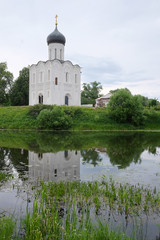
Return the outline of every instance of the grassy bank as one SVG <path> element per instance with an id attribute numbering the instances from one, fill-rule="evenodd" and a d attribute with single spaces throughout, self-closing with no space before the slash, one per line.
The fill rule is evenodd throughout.
<path id="1" fill-rule="evenodd" d="M 110 119 L 107 108 L 93 108 L 71 107 L 66 107 L 61 107 L 65 113 L 71 117 L 72 121 L 72 125 L 71 130 L 141 130 L 139 129 L 146 130 L 160 130 L 160 111 L 146 110 L 146 120 L 142 126 L 136 127 L 130 124 L 119 124 Z M 39 129 L 37 121 L 37 117 L 41 109 L 37 109 L 29 106 L 21 107 L 0 107 L 0 129 Z"/>

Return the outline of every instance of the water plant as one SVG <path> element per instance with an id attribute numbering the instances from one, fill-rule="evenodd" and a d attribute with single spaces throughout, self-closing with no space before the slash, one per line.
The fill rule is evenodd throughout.
<path id="1" fill-rule="evenodd" d="M 5 181 L 8 179 L 7 174 L 4 172 L 0 172 L 0 182 Z"/>
<path id="2" fill-rule="evenodd" d="M 39 239 L 49 239 L 54 237 L 54 239 L 62 239 L 66 240 L 71 239 L 102 239 L 101 236 L 105 239 L 132 239 L 124 234 L 116 232 L 109 223 L 103 223 L 98 216 L 101 212 L 98 211 L 102 208 L 107 210 L 108 206 L 112 209 L 119 212 L 127 217 L 129 215 L 146 214 L 149 208 L 153 211 L 160 207 L 159 200 L 159 193 L 156 194 L 148 189 L 144 189 L 139 186 L 135 186 L 127 184 L 123 185 L 117 184 L 111 179 L 109 181 L 81 183 L 79 182 L 61 182 L 57 183 L 53 182 L 46 183 L 42 182 L 42 186 L 37 192 L 35 201 L 33 207 L 33 214 L 28 213 L 25 220 L 26 225 L 25 239 L 32 239 L 36 238 L 35 234 L 39 234 Z"/>
<path id="3" fill-rule="evenodd" d="M 15 225 L 15 223 L 11 217 L 1 217 L 0 220 L 0 239 L 11 240 L 13 236 Z"/>
<path id="4" fill-rule="evenodd" d="M 111 179 L 108 181 L 103 180 L 102 182 L 58 182 L 60 183 L 52 182 L 45 183 L 44 180 L 36 191 L 35 198 L 33 205 L 32 211 L 28 209 L 25 218 L 21 227 L 23 230 L 23 235 L 19 238 L 25 240 L 40 240 L 45 239 L 70 240 L 105 239 L 107 240 L 136 239 L 136 234 L 128 236 L 122 230 L 122 228 L 114 228 L 109 221 L 110 215 L 114 212 L 124 216 L 126 220 L 130 216 L 135 217 L 146 214 L 148 218 L 149 212 L 159 212 L 160 206 L 160 193 L 143 188 L 144 187 L 125 184 L 124 185 L 116 183 Z M 6 237 L 1 239 L 15 239 L 13 238 L 8 238 L 13 235 L 15 224 L 11 218 L 2 218 L 0 224 L 0 234 Z M 108 214 L 108 221 L 103 219 L 103 214 L 104 212 Z M 8 228 L 7 232 L 4 231 Z"/>

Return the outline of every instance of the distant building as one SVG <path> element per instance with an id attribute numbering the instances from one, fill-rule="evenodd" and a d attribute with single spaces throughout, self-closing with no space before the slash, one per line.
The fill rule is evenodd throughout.
<path id="1" fill-rule="evenodd" d="M 29 105 L 42 104 L 47 104 L 54 105 L 52 104 L 60 105 L 81 106 L 81 97 L 80 93 L 81 81 L 81 69 L 79 65 L 73 65 L 71 61 L 64 61 L 64 48 L 66 40 L 63 34 L 60 33 L 57 28 L 57 15 L 56 17 L 55 30 L 47 37 L 48 51 L 48 60 L 44 62 L 45 61 L 40 61 L 36 64 L 30 65 L 29 88 Z"/>
<path id="2" fill-rule="evenodd" d="M 109 93 L 101 97 L 96 99 L 96 105 L 94 106 L 99 107 L 103 107 L 107 106 L 112 95 L 112 93 Z"/>

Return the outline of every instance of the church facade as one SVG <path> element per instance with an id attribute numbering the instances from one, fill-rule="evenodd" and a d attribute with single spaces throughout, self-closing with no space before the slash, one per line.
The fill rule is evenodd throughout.
<path id="1" fill-rule="evenodd" d="M 48 51 L 48 60 L 44 62 L 45 61 L 40 61 L 36 64 L 32 64 L 30 67 L 29 82 L 29 105 L 42 104 L 52 105 L 54 104 L 58 105 L 81 106 L 81 97 L 80 93 L 81 83 L 81 69 L 79 65 L 73 65 L 71 61 L 67 60 L 66 62 L 64 59 L 64 51 L 66 40 L 63 34 L 58 31 L 57 24 L 57 20 L 56 18 L 55 30 L 47 37 Z"/>

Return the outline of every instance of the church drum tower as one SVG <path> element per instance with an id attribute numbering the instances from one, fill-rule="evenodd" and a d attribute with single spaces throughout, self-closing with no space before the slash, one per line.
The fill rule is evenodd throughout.
<path id="1" fill-rule="evenodd" d="M 29 84 L 29 105 L 41 104 L 54 105 L 52 104 L 60 105 L 79 106 L 81 105 L 80 98 L 81 74 L 81 69 L 79 65 L 73 65 L 71 61 L 68 60 L 64 61 L 64 51 L 66 40 L 63 34 L 58 31 L 57 24 L 57 14 L 56 17 L 55 30 L 47 37 L 48 51 L 48 60 L 44 62 L 45 61 L 40 61 L 36 64 L 32 64 L 30 67 Z"/>

